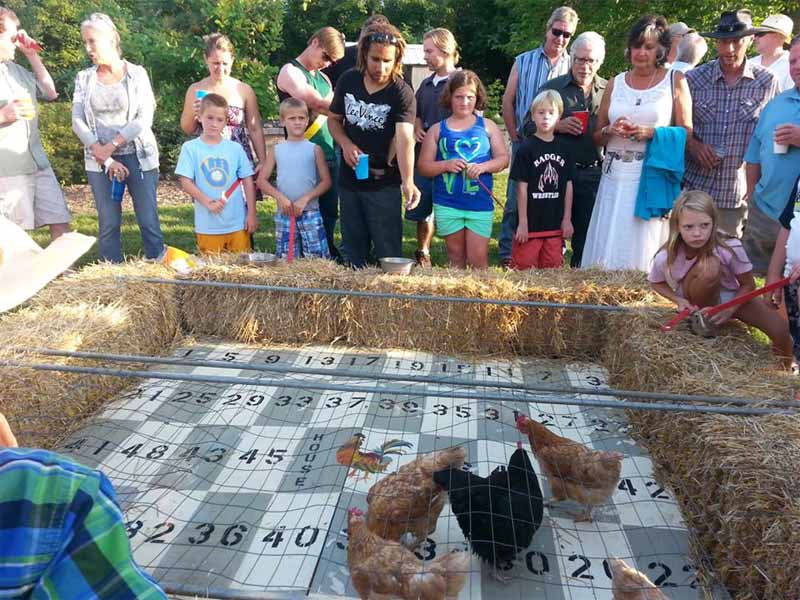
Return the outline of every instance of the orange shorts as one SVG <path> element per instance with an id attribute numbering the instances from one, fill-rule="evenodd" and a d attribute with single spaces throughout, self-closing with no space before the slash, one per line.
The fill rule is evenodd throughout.
<path id="1" fill-rule="evenodd" d="M 562 234 L 561 230 L 546 231 L 529 233 L 529 238 L 527 242 L 520 244 L 515 238 L 512 243 L 511 267 L 518 270 L 524 270 L 534 268 L 559 268 L 563 264 L 562 241 Z"/>
<path id="2" fill-rule="evenodd" d="M 244 230 L 226 234 L 206 234 L 196 233 L 196 238 L 197 248 L 200 253 L 207 254 L 216 254 L 224 252 L 241 253 L 251 251 L 251 246 L 250 235 Z"/>

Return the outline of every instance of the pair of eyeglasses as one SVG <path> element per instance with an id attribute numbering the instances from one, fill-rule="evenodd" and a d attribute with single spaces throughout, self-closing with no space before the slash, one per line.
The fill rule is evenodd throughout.
<path id="1" fill-rule="evenodd" d="M 597 63 L 596 59 L 590 58 L 579 58 L 577 57 L 572 59 L 575 64 L 582 65 L 589 65 Z"/>
<path id="2" fill-rule="evenodd" d="M 754 34 L 754 37 L 759 38 L 766 36 L 769 33 L 767 32 L 759 32 Z"/>
<path id="3" fill-rule="evenodd" d="M 398 44 L 398 39 L 395 35 L 379 32 L 373 33 L 368 36 L 368 41 L 374 43 L 378 43 L 396 45 Z"/>
<path id="4" fill-rule="evenodd" d="M 557 28 L 552 28 L 551 31 L 552 35 L 556 37 L 563 37 L 565 40 L 570 38 L 572 35 L 572 33 L 568 31 L 559 29 Z"/>

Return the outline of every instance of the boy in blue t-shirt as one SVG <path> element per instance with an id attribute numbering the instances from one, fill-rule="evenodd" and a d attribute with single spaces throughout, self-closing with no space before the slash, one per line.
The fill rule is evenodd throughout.
<path id="1" fill-rule="evenodd" d="M 239 252 L 249 252 L 251 248 L 250 235 L 258 229 L 255 202 L 255 189 L 252 177 L 254 170 L 241 145 L 222 137 L 222 132 L 227 122 L 228 103 L 221 95 L 210 93 L 202 99 L 200 107 L 200 121 L 204 132 L 200 137 L 183 144 L 175 171 L 182 189 L 194 199 L 196 240 L 198 251 L 202 253 Z M 239 178 L 243 181 L 227 198 L 226 192 Z"/>

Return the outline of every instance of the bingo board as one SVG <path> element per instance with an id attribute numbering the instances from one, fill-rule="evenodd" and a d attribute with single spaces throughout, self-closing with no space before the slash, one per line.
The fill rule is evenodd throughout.
<path id="1" fill-rule="evenodd" d="M 461 443 L 466 446 L 468 467 L 483 477 L 508 460 L 522 437 L 514 425 L 514 409 L 526 413 L 560 434 L 596 448 L 623 452 L 622 479 L 610 504 L 595 509 L 593 523 L 573 523 L 577 505 L 567 501 L 545 508 L 544 522 L 528 548 L 508 572 L 514 579 L 505 586 L 490 577 L 488 568 L 473 556 L 470 577 L 459 598 L 578 600 L 611 600 L 611 581 L 605 558 L 616 555 L 642 570 L 674 600 L 702 597 L 688 553 L 689 536 L 672 493 L 653 478 L 651 460 L 631 438 L 622 410 L 584 408 L 541 401 L 552 396 L 521 391 L 514 385 L 551 383 L 586 388 L 586 397 L 606 383 L 605 372 L 598 366 L 538 360 L 468 360 L 408 351 L 374 351 L 318 347 L 253 347 L 209 340 L 177 351 L 175 357 L 226 361 L 230 368 L 184 365 L 157 368 L 162 371 L 239 377 L 240 384 L 177 381 L 155 378 L 139 382 L 106 406 L 105 410 L 57 448 L 88 466 L 101 468 L 115 484 L 136 560 L 170 592 L 222 598 L 358 597 L 351 585 L 347 563 L 346 510 L 354 505 L 365 510 L 367 490 L 379 479 L 423 453 Z M 447 505 L 434 532 L 415 552 L 424 561 L 467 544 Z M 344 463 L 342 451 L 357 436 L 363 453 L 393 450 L 382 472 L 371 473 Z M 245 363 L 322 370 L 315 374 L 291 372 L 279 374 L 240 370 Z M 302 383 L 360 384 L 381 390 L 368 392 L 302 389 Z M 368 378 L 380 373 L 405 375 L 404 382 Z M 344 370 L 364 372 L 363 380 L 336 376 Z M 447 376 L 472 383 L 469 387 L 448 385 Z M 551 495 L 545 478 L 539 478 L 546 502 Z M 505 395 L 503 400 L 485 400 L 488 393 Z M 491 383 L 511 386 L 490 388 Z"/>

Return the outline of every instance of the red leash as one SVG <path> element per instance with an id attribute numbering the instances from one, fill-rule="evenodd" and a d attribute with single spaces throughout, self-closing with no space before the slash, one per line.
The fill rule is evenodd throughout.
<path id="1" fill-rule="evenodd" d="M 287 259 L 287 263 L 292 264 L 294 257 L 294 252 L 296 229 L 296 218 L 293 213 L 290 218 L 290 226 L 288 248 Z"/>
<path id="2" fill-rule="evenodd" d="M 492 199 L 497 205 L 504 209 L 505 205 L 498 200 L 494 195 L 490 189 L 481 181 L 479 177 L 476 180 L 483 189 Z"/>
<path id="3" fill-rule="evenodd" d="M 777 289 L 784 287 L 790 283 L 789 277 L 786 277 L 760 288 L 751 291 L 745 294 L 705 310 L 704 317 L 708 318 L 727 309 L 747 302 L 752 299 Z M 670 331 L 680 322 L 689 316 L 693 312 L 689 309 L 684 309 L 677 314 L 671 321 L 661 326 L 661 331 L 666 332 Z"/>
<path id="4" fill-rule="evenodd" d="M 242 179 L 237 179 L 226 191 L 223 195 L 224 199 L 226 200 L 230 198 L 231 196 L 241 184 L 242 183 Z"/>

